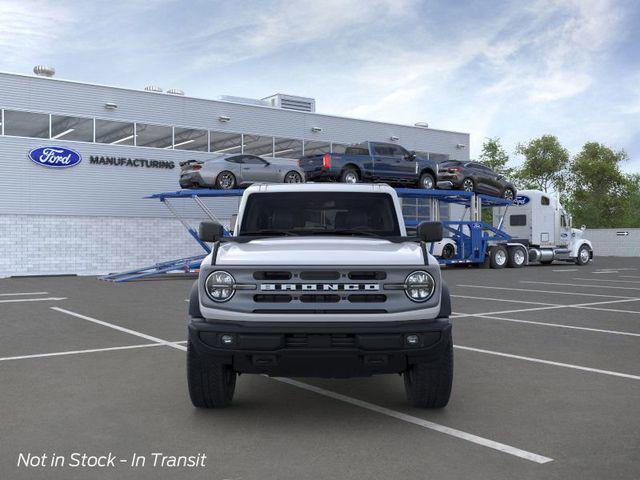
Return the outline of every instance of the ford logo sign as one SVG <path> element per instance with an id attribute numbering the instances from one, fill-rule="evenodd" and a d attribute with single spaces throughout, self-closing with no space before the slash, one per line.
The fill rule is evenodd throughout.
<path id="1" fill-rule="evenodd" d="M 528 196 L 522 195 L 517 195 L 515 200 L 514 201 L 514 205 L 525 205 L 530 202 L 530 198 Z"/>
<path id="2" fill-rule="evenodd" d="M 67 168 L 72 167 L 78 164 L 82 161 L 81 155 L 75 151 L 64 147 L 48 146 L 46 147 L 39 147 L 31 150 L 28 154 L 29 159 L 35 163 L 42 166 L 56 168 Z"/>

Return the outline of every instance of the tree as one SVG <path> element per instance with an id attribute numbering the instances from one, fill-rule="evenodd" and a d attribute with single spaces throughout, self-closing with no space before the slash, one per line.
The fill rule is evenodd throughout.
<path id="1" fill-rule="evenodd" d="M 628 226 L 638 215 L 633 204 L 637 202 L 640 189 L 640 181 L 637 177 L 625 175 L 620 169 L 620 163 L 628 159 L 627 155 L 623 150 L 615 151 L 605 145 L 595 142 L 588 142 L 573 159 L 569 168 L 569 177 L 568 206 L 573 216 L 576 224 L 584 224 L 594 227 L 605 227 Z"/>
<path id="2" fill-rule="evenodd" d="M 563 147 L 554 135 L 544 135 L 526 143 L 517 145 L 516 153 L 525 156 L 524 163 L 516 173 L 521 187 L 539 189 L 547 192 L 552 189 L 559 191 L 564 190 L 566 170 L 569 160 L 569 151 Z"/>
<path id="3" fill-rule="evenodd" d="M 491 168 L 497 172 L 508 177 L 513 176 L 514 170 L 513 168 L 507 166 L 510 160 L 509 156 L 504 149 L 502 145 L 499 137 L 491 137 L 485 139 L 482 148 L 482 152 L 479 157 L 479 162 Z"/>

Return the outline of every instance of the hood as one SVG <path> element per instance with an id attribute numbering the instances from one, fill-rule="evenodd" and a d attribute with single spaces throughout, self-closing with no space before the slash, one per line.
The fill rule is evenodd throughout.
<path id="1" fill-rule="evenodd" d="M 424 265 L 424 259 L 421 247 L 418 243 L 411 242 L 394 243 L 381 239 L 333 237 L 284 237 L 252 240 L 246 243 L 222 243 L 218 249 L 216 261 L 217 265 L 284 265 L 288 266 L 303 265 Z"/>

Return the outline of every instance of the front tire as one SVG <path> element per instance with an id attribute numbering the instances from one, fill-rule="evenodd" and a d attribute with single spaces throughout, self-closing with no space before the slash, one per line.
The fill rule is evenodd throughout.
<path id="1" fill-rule="evenodd" d="M 423 173 L 420 178 L 418 186 L 422 189 L 434 189 L 435 187 L 435 180 L 433 175 L 429 173 Z"/>
<path id="2" fill-rule="evenodd" d="M 222 171 L 217 175 L 215 184 L 218 189 L 224 190 L 228 190 L 233 189 L 236 185 L 236 179 L 234 174 L 228 171 Z"/>
<path id="3" fill-rule="evenodd" d="M 513 201 L 515 198 L 515 193 L 513 189 L 509 187 L 508 187 L 504 189 L 502 196 L 505 200 L 508 200 Z"/>
<path id="4" fill-rule="evenodd" d="M 586 264 L 589 263 L 591 256 L 590 252 L 590 248 L 586 245 L 582 245 L 578 251 L 578 254 L 576 258 L 576 264 L 581 266 Z"/>
<path id="5" fill-rule="evenodd" d="M 342 172 L 341 177 L 341 182 L 344 183 L 354 184 L 359 182 L 360 178 L 358 172 L 353 168 L 347 168 Z"/>
<path id="6" fill-rule="evenodd" d="M 299 172 L 294 171 L 290 171 L 285 175 L 284 179 L 284 183 L 302 183 L 302 177 Z"/>
<path id="7" fill-rule="evenodd" d="M 453 377 L 453 346 L 451 341 L 447 346 L 443 355 L 439 360 L 434 362 L 413 364 L 403 374 L 404 378 L 405 390 L 408 403 L 412 406 L 420 408 L 443 408 L 448 404 L 451 392 Z"/>
<path id="8" fill-rule="evenodd" d="M 231 366 L 215 362 L 205 364 L 195 350 L 190 340 L 187 345 L 187 374 L 189 394 L 193 405 L 198 408 L 221 408 L 230 405 L 234 394 L 237 374 L 232 370 Z"/>
<path id="9" fill-rule="evenodd" d="M 446 259 L 452 259 L 455 255 L 455 248 L 452 244 L 448 243 L 443 246 L 441 258 Z"/>

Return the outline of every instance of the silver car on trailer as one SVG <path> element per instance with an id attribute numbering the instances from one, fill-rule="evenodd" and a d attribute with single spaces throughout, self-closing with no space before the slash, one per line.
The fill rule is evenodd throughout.
<path id="1" fill-rule="evenodd" d="M 205 161 L 191 160 L 180 163 L 181 171 L 179 183 L 182 188 L 207 188 L 230 189 L 247 186 L 256 183 L 302 183 L 305 179 L 303 170 L 298 167 L 297 160 L 286 158 L 264 157 L 247 154 L 219 155 L 213 159 Z"/>

